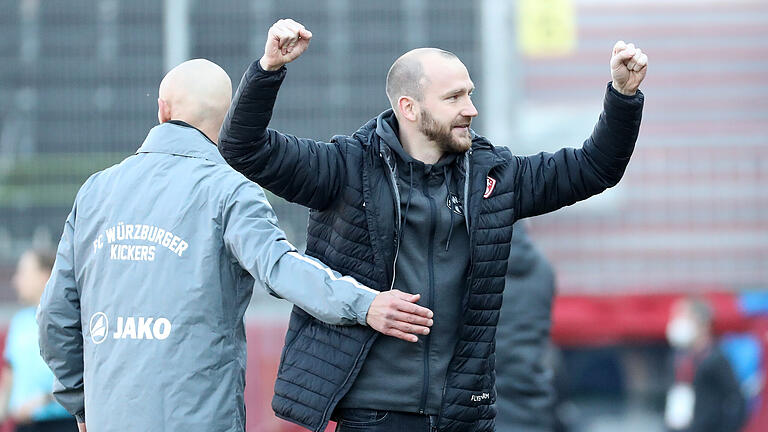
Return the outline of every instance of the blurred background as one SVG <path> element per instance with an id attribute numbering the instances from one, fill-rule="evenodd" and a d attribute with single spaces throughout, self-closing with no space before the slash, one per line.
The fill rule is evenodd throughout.
<path id="1" fill-rule="evenodd" d="M 608 60 L 616 40 L 633 42 L 649 55 L 649 73 L 641 88 L 646 96 L 643 124 L 633 159 L 619 186 L 591 200 L 529 221 L 532 238 L 556 268 L 559 294 L 554 309 L 554 339 L 562 358 L 561 393 L 568 396 L 574 431 L 663 431 L 664 398 L 671 379 L 671 351 L 663 337 L 671 303 L 682 294 L 703 295 L 715 309 L 715 329 L 724 342 L 746 337 L 752 350 L 731 350 L 737 372 L 750 399 L 751 431 L 766 430 L 763 387 L 768 277 L 768 4 L 765 0 L 388 0 L 234 0 L 218 2 L 195 0 L 0 0 L 0 322 L 5 327 L 19 306 L 11 281 L 19 256 L 30 247 L 55 247 L 79 186 L 92 173 L 116 163 L 135 152 L 156 120 L 157 87 L 166 70 L 187 59 L 205 57 L 223 66 L 236 86 L 248 65 L 262 55 L 267 29 L 277 19 L 290 17 L 304 24 L 314 35 L 310 49 L 290 67 L 270 126 L 285 132 L 320 139 L 350 133 L 388 107 L 383 85 L 389 65 L 403 52 L 419 46 L 436 46 L 456 53 L 467 66 L 477 88 L 474 99 L 481 113 L 472 129 L 520 155 L 580 146 L 595 124 L 610 75 Z M 248 431 L 297 430 L 274 417 L 268 405 L 290 306 L 257 292 L 247 317 L 249 330 Z M 270 196 L 284 231 L 300 249 L 305 243 L 307 210 Z"/>

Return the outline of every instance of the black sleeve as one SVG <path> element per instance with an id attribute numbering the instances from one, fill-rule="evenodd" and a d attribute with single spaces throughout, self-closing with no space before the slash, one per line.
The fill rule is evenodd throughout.
<path id="1" fill-rule="evenodd" d="M 236 92 L 220 133 L 218 150 L 229 164 L 248 178 L 286 200 L 317 209 L 322 209 L 330 205 L 341 189 L 345 177 L 343 143 L 325 143 L 281 133 L 268 128 L 278 91 L 286 73 L 285 67 L 275 72 L 264 71 L 256 60 L 245 73 Z"/>
<path id="2" fill-rule="evenodd" d="M 615 91 L 609 82 L 604 101 L 604 108 L 591 136 L 585 141 L 580 149 L 565 148 L 553 153 L 544 152 L 528 157 L 515 157 L 512 162 L 515 167 L 516 214 L 518 219 L 543 214 L 585 199 L 617 184 L 623 175 L 632 153 L 638 134 L 641 120 L 644 97 L 639 90 L 635 96 L 626 96 Z"/>

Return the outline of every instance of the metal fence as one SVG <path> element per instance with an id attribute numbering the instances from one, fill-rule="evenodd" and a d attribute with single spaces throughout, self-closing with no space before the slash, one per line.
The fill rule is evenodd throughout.
<path id="1" fill-rule="evenodd" d="M 278 18 L 291 17 L 310 27 L 315 36 L 308 52 L 292 66 L 278 101 L 272 126 L 289 133 L 321 139 L 350 132 L 387 107 L 383 80 L 392 61 L 406 50 L 420 46 L 436 46 L 455 52 L 467 66 L 478 88 L 476 99 L 482 113 L 473 127 L 521 154 L 580 145 L 596 120 L 608 71 L 609 52 L 616 39 L 632 40 L 645 49 L 652 61 L 644 90 L 647 96 L 644 122 L 635 156 L 620 187 L 604 196 L 532 221 L 535 238 L 555 263 L 562 292 L 619 292 L 666 289 L 763 288 L 768 281 L 768 193 L 762 186 L 768 178 L 768 61 L 768 4 L 763 1 L 660 1 L 544 0 L 538 2 L 438 0 L 363 1 L 233 0 L 229 2 L 133 0 L 84 0 L 61 2 L 34 0 L 0 0 L 0 301 L 13 299 L 8 283 L 17 255 L 30 245 L 55 244 L 78 187 L 91 174 L 133 153 L 156 120 L 156 88 L 173 55 L 208 58 L 226 68 L 236 86 L 247 65 L 261 55 L 267 29 Z M 557 56 L 517 48 L 529 42 L 515 30 L 526 25 L 546 37 L 551 33 L 572 39 Z M 305 209 L 274 199 L 280 222 L 294 244 L 304 244 Z M 551 4 L 568 9 L 535 18 L 522 7 Z M 163 32 L 180 21 L 184 32 Z"/>

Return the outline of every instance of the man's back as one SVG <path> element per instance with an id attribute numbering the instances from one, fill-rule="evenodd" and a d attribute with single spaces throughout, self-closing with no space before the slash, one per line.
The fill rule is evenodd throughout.
<path id="1" fill-rule="evenodd" d="M 138 154 L 90 178 L 78 194 L 74 221 L 75 277 L 79 286 L 84 345 L 84 376 L 88 426 L 92 430 L 202 430 L 241 430 L 244 416 L 242 398 L 245 368 L 245 337 L 242 319 L 255 279 L 242 269 L 224 244 L 222 220 L 228 201 L 237 188 L 260 189 L 225 164 L 214 145 L 195 129 L 175 124 L 163 124 L 153 129 Z M 253 205 L 262 205 L 263 195 L 252 195 Z"/>

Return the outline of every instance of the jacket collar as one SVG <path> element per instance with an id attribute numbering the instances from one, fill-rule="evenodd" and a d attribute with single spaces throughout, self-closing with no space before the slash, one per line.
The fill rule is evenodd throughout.
<path id="1" fill-rule="evenodd" d="M 136 153 L 161 153 L 188 157 L 201 158 L 219 164 L 227 164 L 214 144 L 201 132 L 195 128 L 183 122 L 174 121 L 160 124 L 152 128 L 141 146 Z"/>

